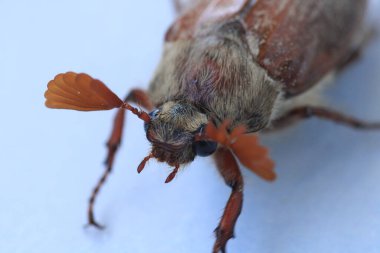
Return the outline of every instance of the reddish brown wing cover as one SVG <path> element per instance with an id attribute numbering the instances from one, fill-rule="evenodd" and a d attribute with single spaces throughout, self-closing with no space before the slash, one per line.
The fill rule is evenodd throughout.
<path id="1" fill-rule="evenodd" d="M 262 178 L 266 180 L 271 181 L 275 179 L 276 175 L 274 171 L 274 163 L 269 157 L 269 153 L 267 149 L 259 144 L 257 135 L 253 134 L 245 134 L 245 127 L 241 126 L 237 127 L 229 134 L 227 130 L 227 126 L 229 125 L 229 121 L 224 121 L 217 129 L 212 122 L 207 124 L 204 137 L 216 141 L 222 145 L 227 147 L 231 149 L 238 159 L 242 164 Z"/>
<path id="2" fill-rule="evenodd" d="M 93 78 L 86 74 L 77 74 L 72 72 L 68 72 L 63 74 L 59 74 L 52 80 L 48 84 L 48 88 L 45 95 L 46 100 L 45 105 L 50 108 L 61 109 L 67 109 L 83 111 L 107 110 L 120 107 L 124 104 L 121 99 L 105 86 L 105 84 L 98 80 Z"/>
<path id="3" fill-rule="evenodd" d="M 197 2 L 199 3 L 179 17 L 172 25 L 169 29 L 166 35 L 165 40 L 169 42 L 179 40 L 184 40 L 194 38 L 196 33 L 209 24 L 213 24 L 220 21 L 228 20 L 235 17 L 244 7 L 244 6 L 250 2 L 249 0 L 206 0 Z"/>
<path id="4" fill-rule="evenodd" d="M 354 49 L 352 44 L 355 34 L 361 27 L 361 23 L 367 4 L 367 0 L 291 0 L 258 0 L 246 15 L 245 20 L 248 31 L 256 36 L 259 40 L 259 54 L 257 60 L 269 73 L 273 78 L 283 81 L 286 86 L 285 90 L 288 96 L 299 94 L 315 84 L 329 72 L 335 69 L 349 57 Z"/>

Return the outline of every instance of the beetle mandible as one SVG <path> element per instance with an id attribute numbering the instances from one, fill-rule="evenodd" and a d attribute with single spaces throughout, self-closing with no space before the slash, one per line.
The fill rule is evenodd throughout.
<path id="1" fill-rule="evenodd" d="M 363 18 L 367 4 L 367 0 L 214 0 L 180 1 L 174 1 L 178 16 L 166 33 L 163 56 L 147 92 L 137 89 L 131 90 L 123 101 L 99 81 L 85 74 L 67 73 L 57 75 L 49 84 L 45 94 L 47 107 L 85 111 L 105 110 L 118 108 L 112 133 L 107 144 L 108 150 L 106 170 L 91 195 L 88 212 L 88 224 L 101 228 L 94 218 L 93 210 L 96 197 L 112 169 L 114 158 L 121 141 L 125 110 L 129 110 L 143 120 L 147 139 L 152 143 L 152 150 L 138 167 L 139 174 L 149 159 L 154 158 L 175 168 L 165 181 L 170 182 L 175 176 L 181 165 L 192 162 L 196 156 L 213 156 L 220 173 L 232 191 L 220 222 L 215 231 L 216 237 L 213 252 L 225 252 L 227 242 L 233 235 L 234 227 L 241 210 L 243 199 L 243 180 L 237 161 L 266 180 L 275 180 L 274 165 L 268 156 L 267 150 L 259 144 L 254 133 L 282 128 L 298 120 L 313 117 L 317 117 L 360 129 L 380 129 L 380 123 L 365 122 L 311 102 L 308 98 L 313 88 L 327 76 L 345 66 L 360 50 L 365 42 Z M 151 113 L 139 110 L 128 103 L 137 103 Z"/>

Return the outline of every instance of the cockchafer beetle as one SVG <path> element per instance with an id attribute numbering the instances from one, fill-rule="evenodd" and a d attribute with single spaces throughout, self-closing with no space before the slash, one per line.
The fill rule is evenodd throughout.
<path id="1" fill-rule="evenodd" d="M 163 56 L 147 92 L 139 89 L 132 90 L 123 101 L 105 86 L 102 82 L 87 75 L 70 72 L 57 75 L 49 84 L 45 94 L 47 107 L 52 108 L 86 111 L 107 110 L 119 107 L 108 144 L 107 168 L 94 190 L 90 199 L 88 214 L 89 224 L 101 228 L 94 218 L 93 209 L 96 196 L 112 169 L 114 158 L 120 143 L 126 109 L 143 120 L 147 139 L 152 143 L 152 151 L 138 166 L 139 174 L 149 159 L 154 158 L 175 168 L 165 181 L 170 182 L 175 176 L 181 165 L 192 162 L 196 156 L 213 156 L 217 167 L 225 181 L 233 189 L 217 229 L 213 253 L 225 252 L 227 242 L 233 235 L 234 227 L 241 210 L 243 198 L 243 180 L 236 160 L 265 180 L 275 180 L 274 164 L 268 156 L 268 151 L 258 143 L 257 136 L 253 133 L 281 128 L 301 119 L 317 117 L 360 129 L 380 129 L 380 123 L 365 122 L 322 106 L 311 103 L 305 95 L 328 75 L 340 69 L 353 59 L 365 42 L 365 28 L 363 20 L 367 4 L 367 0 L 214 0 L 180 1 L 174 1 L 178 16 L 166 33 Z M 139 104 L 151 113 L 141 111 L 129 104 L 130 102 Z"/>

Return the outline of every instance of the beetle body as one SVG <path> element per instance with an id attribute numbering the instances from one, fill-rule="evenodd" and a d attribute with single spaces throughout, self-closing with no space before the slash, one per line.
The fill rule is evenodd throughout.
<path id="1" fill-rule="evenodd" d="M 129 110 L 145 122 L 146 137 L 152 143 L 152 151 L 138 166 L 139 174 L 149 159 L 154 158 L 175 168 L 164 182 L 171 182 L 181 165 L 191 162 L 197 156 L 208 156 L 213 154 L 218 170 L 232 191 L 217 230 L 213 253 L 225 252 L 227 241 L 232 238 L 235 224 L 241 211 L 243 199 L 243 181 L 237 161 L 263 178 L 270 181 L 275 179 L 274 164 L 268 156 L 268 151 L 258 143 L 256 135 L 250 134 L 271 128 L 276 129 L 300 119 L 315 116 L 360 129 L 380 129 L 380 123 L 368 123 L 316 105 L 311 97 L 321 81 L 327 76 L 343 66 L 360 48 L 363 41 L 363 18 L 367 1 L 361 0 L 215 0 L 181 1 L 177 0 L 178 17 L 166 34 L 162 59 L 151 82 L 148 93 L 138 90 L 132 90 L 123 102 L 101 82 L 85 74 L 66 73 L 57 75 L 48 85 L 46 105 L 51 108 L 70 109 L 88 111 L 120 108 L 116 116 L 113 130 L 108 142 L 107 169 L 96 186 L 90 199 L 88 214 L 89 225 L 101 227 L 94 219 L 93 209 L 96 196 L 112 169 L 114 157 L 121 141 L 125 110 Z M 149 114 L 133 107 L 127 102 L 134 102 L 151 111 Z"/>
<path id="2" fill-rule="evenodd" d="M 182 14 L 167 32 L 162 60 L 152 81 L 149 90 L 153 103 L 158 106 L 170 101 L 185 101 L 203 110 L 206 115 L 219 123 L 226 118 L 231 120 L 234 126 L 242 124 L 248 126 L 249 132 L 255 132 L 268 126 L 273 118 L 282 116 L 277 111 L 284 113 L 290 100 L 303 93 L 323 79 L 326 75 L 335 70 L 342 64 L 358 49 L 357 37 L 361 34 L 362 20 L 366 4 L 364 0 L 348 0 L 344 1 L 326 0 L 285 0 L 269 1 L 216 0 L 212 1 L 198 1 L 197 5 L 191 5 L 190 9 Z"/>

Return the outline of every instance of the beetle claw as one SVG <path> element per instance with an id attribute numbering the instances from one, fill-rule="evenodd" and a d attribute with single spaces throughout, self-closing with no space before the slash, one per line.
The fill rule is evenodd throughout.
<path id="1" fill-rule="evenodd" d="M 105 226 L 98 223 L 94 220 L 91 220 L 88 222 L 89 223 L 84 226 L 86 229 L 90 227 L 93 227 L 99 230 L 104 230 L 106 227 Z"/>
<path id="2" fill-rule="evenodd" d="M 219 226 L 214 230 L 215 236 L 216 234 L 216 239 L 213 250 L 213 253 L 226 253 L 226 246 L 229 239 L 234 238 L 233 231 L 232 233 L 228 233 L 228 231 L 226 231 L 220 228 L 220 226 Z"/>

